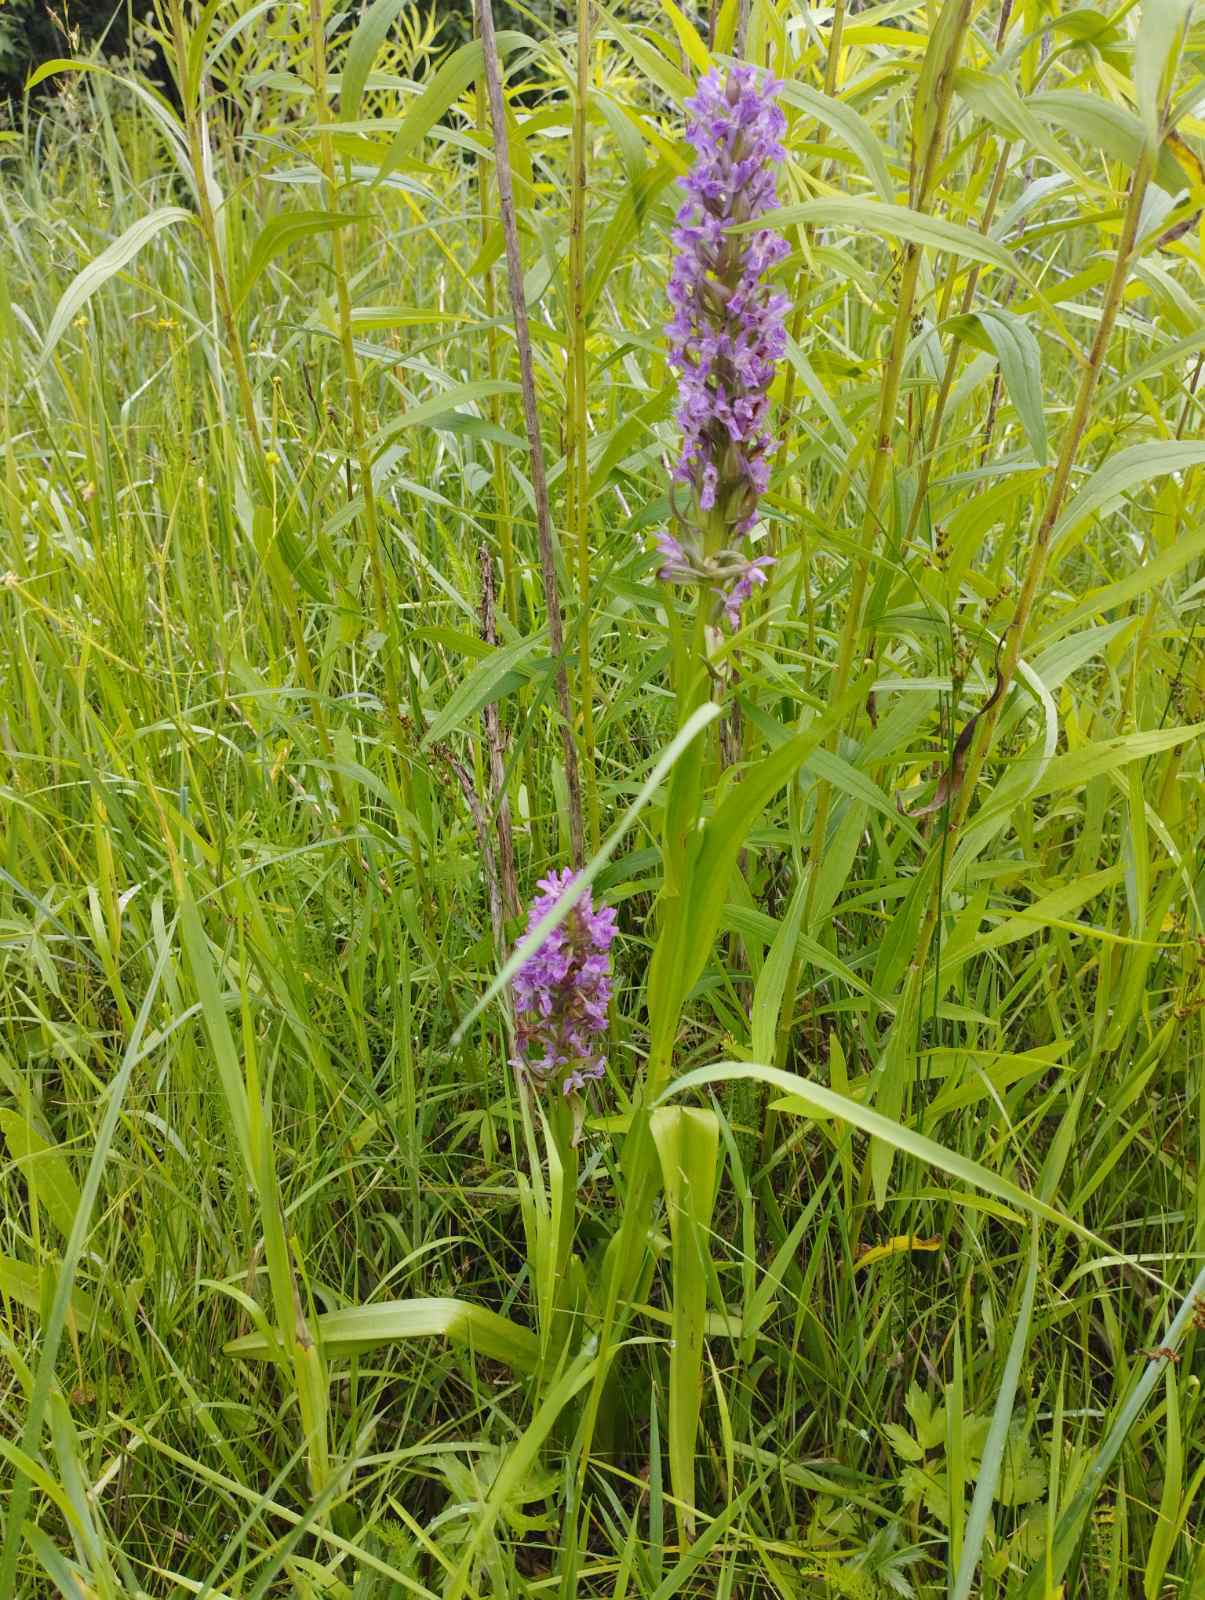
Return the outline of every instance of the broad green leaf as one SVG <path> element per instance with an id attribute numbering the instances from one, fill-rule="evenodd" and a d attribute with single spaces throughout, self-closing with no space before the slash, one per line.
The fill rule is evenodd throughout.
<path id="1" fill-rule="evenodd" d="M 42 1204 L 54 1225 L 64 1238 L 69 1234 L 79 1202 L 79 1190 L 66 1158 L 61 1149 L 45 1140 L 18 1111 L 4 1110 L 0 1112 L 0 1130 L 12 1158 L 29 1189 Z"/>
<path id="2" fill-rule="evenodd" d="M 691 1070 L 670 1084 L 657 1100 L 661 1105 L 691 1089 L 740 1080 L 761 1082 L 807 1107 L 809 1111 L 842 1119 L 898 1151 L 943 1172 L 962 1183 L 1003 1200 L 1016 1211 L 1033 1215 L 1094 1244 L 1103 1244 L 1082 1225 L 1018 1185 L 965 1156 L 852 1099 L 794 1073 L 763 1064 L 725 1061 Z"/>
<path id="3" fill-rule="evenodd" d="M 747 840 L 749 831 L 773 795 L 786 784 L 837 727 L 842 725 L 852 706 L 864 700 L 870 677 L 865 675 L 842 700 L 743 774 L 741 781 L 733 786 L 706 824 L 696 859 L 691 865 L 681 942 L 673 956 L 679 972 L 677 1003 L 681 1003 L 699 977 L 709 956 L 728 893 L 731 872 Z"/>
<path id="4" fill-rule="evenodd" d="M 1137 105 L 1148 142 L 1153 146 L 1158 138 L 1161 93 L 1166 73 L 1176 53 L 1194 6 L 1194 0 L 1141 0 L 1140 18 L 1134 45 L 1134 77 Z"/>
<path id="5" fill-rule="evenodd" d="M 440 65 L 404 116 L 401 125 L 383 156 L 375 183 L 380 184 L 415 150 L 439 119 L 476 79 L 483 66 L 483 52 L 480 40 L 472 40 L 459 48 Z M 512 31 L 502 31 L 495 36 L 500 59 L 516 48 L 531 42 L 525 35 Z"/>
<path id="6" fill-rule="evenodd" d="M 405 431 L 421 425 L 431 425 L 455 412 L 459 406 L 477 403 L 494 395 L 513 394 L 520 392 L 518 384 L 502 379 L 483 379 L 470 382 L 453 384 L 406 408 L 374 436 L 369 446 L 374 457 L 392 440 Z"/>
<path id="7" fill-rule="evenodd" d="M 346 1357 L 414 1338 L 445 1337 L 484 1356 L 503 1362 L 519 1371 L 533 1372 L 538 1364 L 539 1344 L 532 1331 L 489 1309 L 452 1298 L 435 1297 L 384 1302 L 326 1312 L 315 1319 L 316 1330 L 326 1357 Z M 229 1342 L 224 1348 L 227 1355 L 267 1359 L 271 1353 L 266 1338 L 257 1331 Z"/>
<path id="8" fill-rule="evenodd" d="M 1091 475 L 1059 517 L 1052 532 L 1051 551 L 1055 553 L 1065 538 L 1080 524 L 1105 505 L 1134 488 L 1171 473 L 1181 473 L 1205 462 L 1205 441 L 1153 440 L 1126 448 L 1109 457 Z"/>
<path id="9" fill-rule="evenodd" d="M 757 227 L 783 228 L 808 222 L 824 228 L 845 228 L 909 242 L 996 267 L 1018 278 L 1037 295 L 1039 289 L 1014 253 L 974 229 L 903 206 L 867 199 L 835 197 L 789 205 L 768 213 L 754 223 L 741 224 L 734 233 Z"/>
<path id="10" fill-rule="evenodd" d="M 1068 171 L 1086 188 L 1092 188 L 1091 183 L 1078 164 L 1070 160 L 1019 92 L 1012 78 L 999 71 L 990 72 L 962 67 L 955 75 L 956 92 L 980 115 L 1013 138 L 1024 140 L 1032 151 L 1046 156 Z"/>
<path id="11" fill-rule="evenodd" d="M 469 673 L 431 723 L 421 741 L 420 749 L 428 749 L 464 724 L 484 706 L 502 697 L 529 679 L 547 663 L 547 657 L 533 664 L 527 659 L 536 647 L 545 643 L 544 634 L 537 634 L 495 649 Z"/>
<path id="12" fill-rule="evenodd" d="M 1044 417 L 1040 350 L 1037 339 L 1025 322 L 1015 315 L 992 309 L 982 309 L 951 319 L 949 326 L 963 338 L 974 327 L 978 328 L 997 357 L 1005 386 L 1023 425 L 1038 463 L 1045 466 L 1048 454 L 1048 443 Z"/>
<path id="13" fill-rule="evenodd" d="M 296 243 L 352 224 L 363 219 L 355 214 L 314 210 L 285 213 L 270 219 L 258 234 L 233 297 L 235 311 L 242 307 L 256 282 L 271 262 Z"/>
<path id="14" fill-rule="evenodd" d="M 40 371 L 46 364 L 66 329 L 97 289 L 122 270 L 158 233 L 177 223 L 194 221 L 192 213 L 180 206 L 165 206 L 139 219 L 105 250 L 77 274 L 62 295 L 52 316 L 37 362 L 36 370 Z"/>
<path id="15" fill-rule="evenodd" d="M 678 1504 L 679 1523 L 685 1543 L 693 1536 L 695 1520 L 695 1456 L 703 1393 L 703 1353 L 711 1222 L 717 1184 L 719 1159 L 719 1124 L 714 1111 L 667 1105 L 653 1112 L 649 1124 L 661 1166 L 671 1233 L 672 1261 L 672 1344 L 670 1352 L 668 1450 L 672 1485 Z"/>
<path id="16" fill-rule="evenodd" d="M 1006 917 L 1004 921 L 975 937 L 972 943 L 960 950 L 947 950 L 943 955 L 943 971 L 949 974 L 963 961 L 1019 940 L 1033 937 L 1051 924 L 1063 925 L 1086 905 L 1118 884 L 1123 873 L 1120 864 L 1109 867 L 1059 886 L 1042 895 L 1029 906 Z"/>
<path id="17" fill-rule="evenodd" d="M 672 24 L 683 52 L 691 62 L 696 72 L 701 75 L 708 71 L 712 63 L 710 53 L 695 27 L 672 0 L 661 0 L 662 7 Z"/>
<path id="18" fill-rule="evenodd" d="M 1056 637 L 1086 618 L 1127 604 L 1138 596 L 1167 581 L 1205 552 L 1205 526 L 1183 536 L 1161 554 L 1124 577 L 1090 591 L 1042 635 L 1042 640 Z"/>
<path id="19" fill-rule="evenodd" d="M 1028 1269 L 1017 1315 L 969 1513 L 957 1572 L 950 1600 L 970 1600 L 976 1569 L 979 1563 L 1008 1443 L 1016 1392 L 1029 1337 L 1035 1295 L 1039 1257 L 1039 1232 L 1031 1229 Z"/>
<path id="20" fill-rule="evenodd" d="M 408 0 L 373 0 L 372 4 L 362 12 L 348 45 L 341 72 L 339 114 L 341 120 L 351 122 L 358 118 L 364 89 L 375 58 L 397 16 Z"/>
<path id="21" fill-rule="evenodd" d="M 777 1054 L 779 1020 L 784 999 L 786 982 L 795 956 L 801 921 L 807 897 L 807 884 L 802 880 L 797 886 L 786 914 L 776 934 L 755 986 L 751 1015 L 751 1050 L 755 1059 L 774 1060 Z"/>
<path id="22" fill-rule="evenodd" d="M 1131 762 L 1147 758 L 1199 737 L 1205 732 L 1205 723 L 1195 725 L 1151 730 L 1090 743 L 1055 757 L 1028 795 L 1034 799 L 1083 786 L 1092 778 L 1117 769 Z"/>
<path id="23" fill-rule="evenodd" d="M 1142 120 L 1126 108 L 1090 94 L 1071 90 L 1051 90 L 1032 95 L 1025 102 L 1036 116 L 1066 131 L 1111 159 L 1119 161 L 1132 170 L 1137 165 L 1146 137 Z M 1171 194 L 1185 187 L 1186 176 L 1169 147 L 1165 144 L 1159 152 L 1155 173 L 1156 183 Z"/>
<path id="24" fill-rule="evenodd" d="M 628 28 L 603 6 L 599 5 L 599 13 L 606 18 L 608 29 L 650 80 L 680 107 L 694 92 L 695 82 L 651 43 L 633 29 Z"/>
<path id="25" fill-rule="evenodd" d="M 895 192 L 882 146 L 868 122 L 851 105 L 798 82 L 785 83 L 779 98 L 797 106 L 828 126 L 857 154 L 883 202 L 893 203 Z"/>

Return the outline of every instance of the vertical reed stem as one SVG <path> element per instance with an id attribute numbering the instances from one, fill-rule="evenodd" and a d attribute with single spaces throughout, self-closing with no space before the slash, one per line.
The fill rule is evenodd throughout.
<path id="1" fill-rule="evenodd" d="M 910 242 L 904 249 L 893 334 L 885 367 L 859 544 L 850 595 L 829 697 L 838 701 L 847 690 L 862 626 L 862 616 L 880 525 L 880 507 L 893 451 L 895 416 L 917 290 L 921 260 L 921 246 Z M 912 181 L 916 209 L 925 211 L 935 188 L 958 61 L 970 19 L 972 0 L 960 0 L 951 28 L 943 35 L 940 26 L 934 30 L 930 50 L 935 44 L 945 52 L 935 64 L 932 123 Z M 810 855 L 814 867 L 823 857 L 831 799 L 831 787 L 822 780 L 818 788 Z M 818 874 L 812 871 L 804 916 L 807 924 Z"/>
<path id="2" fill-rule="evenodd" d="M 536 514 L 538 540 L 551 647 L 556 663 L 556 694 L 560 716 L 565 772 L 569 795 L 569 822 L 571 857 L 575 868 L 584 862 L 584 839 L 580 780 L 565 660 L 563 631 L 544 456 L 539 427 L 532 356 L 509 158 L 509 147 L 491 0 L 479 0 L 479 21 L 484 57 L 484 67 L 495 149 L 498 195 L 505 240 L 509 287 L 520 369 L 524 417 L 531 458 L 531 478 Z"/>
<path id="3" fill-rule="evenodd" d="M 999 688 L 975 729 L 961 785 L 952 801 L 944 847 L 950 854 L 963 825 L 1017 668 L 1027 627 L 1047 565 L 1054 528 L 1062 507 L 1120 305 L 1136 243 L 1143 202 L 1154 166 L 1154 151 L 1146 148 L 1134 172 L 1121 235 L 1089 357 L 1083 369 L 1073 411 L 1065 430 L 1047 499 L 1035 532 L 1015 613 L 1009 625 L 999 667 Z M 919 998 L 925 963 L 940 914 L 940 883 L 930 895 L 909 974 L 909 984 Z M 910 1015 L 907 1004 L 899 1014 Z"/>
<path id="4" fill-rule="evenodd" d="M 587 177 L 586 137 L 589 88 L 590 0 L 578 0 L 576 86 L 572 136 L 572 178 L 569 247 L 570 313 L 571 319 L 566 429 L 566 471 L 567 525 L 573 533 L 577 554 L 578 606 L 578 695 L 582 716 L 583 760 L 591 850 L 597 850 L 600 840 L 600 821 L 595 762 L 595 741 L 590 641 L 589 477 L 587 447 L 585 265 L 585 201 Z"/>

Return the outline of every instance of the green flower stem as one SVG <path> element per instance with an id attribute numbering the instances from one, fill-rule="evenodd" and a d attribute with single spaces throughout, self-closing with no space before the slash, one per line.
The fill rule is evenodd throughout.
<path id="1" fill-rule="evenodd" d="M 968 754 L 963 781 L 952 803 L 943 846 L 950 855 L 964 823 L 1016 672 L 1032 611 L 1047 567 L 1054 528 L 1063 505 L 1123 295 L 1137 240 L 1137 232 L 1147 189 L 1154 167 L 1155 151 L 1148 147 L 1143 151 L 1133 175 L 1120 238 L 1094 341 L 1082 372 L 1073 411 L 1065 429 L 1051 487 L 1034 536 L 1014 617 L 1008 628 L 998 672 L 1005 691 L 998 693 L 978 723 Z M 900 1016 L 917 1016 L 927 958 L 940 915 L 941 878 L 928 899 L 908 977 L 909 1002 L 902 1007 Z"/>
<path id="2" fill-rule="evenodd" d="M 880 508 L 892 458 L 898 400 L 915 303 L 921 262 L 921 246 L 909 242 L 904 249 L 893 334 L 884 372 L 868 484 L 851 589 L 834 670 L 830 700 L 841 700 L 848 687 L 860 638 L 869 577 L 880 534 Z M 934 28 L 921 77 L 932 71 L 932 112 L 925 146 L 913 168 L 914 209 L 926 211 L 936 187 L 958 60 L 971 18 L 972 0 L 961 0 L 948 28 Z M 805 926 L 809 920 L 817 877 L 815 867 L 823 857 L 831 802 L 831 786 L 822 780 L 818 787 L 809 858 L 813 864 L 804 916 Z"/>

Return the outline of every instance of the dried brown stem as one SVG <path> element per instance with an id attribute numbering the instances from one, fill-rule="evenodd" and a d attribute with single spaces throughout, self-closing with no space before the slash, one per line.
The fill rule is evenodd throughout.
<path id="1" fill-rule="evenodd" d="M 557 585 L 551 517 L 543 448 L 539 428 L 534 376 L 534 367 L 523 280 L 503 96 L 491 0 L 478 0 L 479 29 L 483 48 L 485 77 L 494 141 L 499 208 L 503 225 L 508 281 L 519 361 L 524 418 L 531 457 L 531 481 L 535 505 L 539 551 L 552 652 L 557 660 L 556 695 L 560 715 L 565 770 L 569 796 L 569 823 L 571 854 L 575 868 L 585 861 L 581 790 L 564 651 L 561 607 Z"/>
<path id="2" fill-rule="evenodd" d="M 500 958 L 505 946 L 504 920 L 498 867 L 488 818 L 481 802 L 473 776 L 465 766 L 445 745 L 437 744 L 431 747 L 433 753 L 451 772 L 461 789 L 471 816 L 481 856 L 496 952 Z"/>
<path id="3" fill-rule="evenodd" d="M 501 728 L 497 702 L 491 700 L 483 710 L 492 805 L 498 840 L 502 903 L 507 917 L 517 917 L 521 909 L 517 885 L 511 814 L 506 785 L 504 753 L 505 743 Z M 487 544 L 479 545 L 478 554 L 481 582 L 481 619 L 483 640 L 492 645 L 497 645 L 496 598 L 492 561 Z"/>

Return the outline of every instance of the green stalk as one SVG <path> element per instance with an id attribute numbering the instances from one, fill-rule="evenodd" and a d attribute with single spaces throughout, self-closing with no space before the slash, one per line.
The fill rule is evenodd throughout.
<path id="1" fill-rule="evenodd" d="M 591 850 L 599 849 L 600 821 L 596 769 L 592 676 L 590 658 L 590 553 L 588 524 L 589 494 L 587 440 L 585 271 L 585 204 L 587 173 L 586 139 L 589 86 L 590 0 L 578 0 L 576 86 L 572 134 L 572 171 L 569 249 L 569 285 L 570 317 L 568 414 L 566 420 L 566 471 L 567 523 L 576 545 L 579 613 L 578 624 L 578 695 L 582 718 L 582 754 Z"/>
<path id="2" fill-rule="evenodd" d="M 965 820 L 1020 660 L 1025 635 L 1047 566 L 1053 533 L 1064 501 L 1122 299 L 1136 243 L 1143 202 L 1154 167 L 1155 151 L 1147 146 L 1140 157 L 1132 179 L 1124 221 L 1093 344 L 1082 372 L 1073 410 L 1063 436 L 1050 490 L 1034 536 L 1014 617 L 1009 626 L 999 668 L 1001 690 L 981 717 L 969 750 L 964 777 L 951 806 L 946 841 L 952 851 Z M 940 915 L 940 890 L 938 886 L 929 898 L 918 934 L 915 956 L 909 970 L 908 987 L 911 998 L 919 1001 L 925 964 Z M 905 1002 L 900 1015 L 917 1014 Z"/>
<path id="3" fill-rule="evenodd" d="M 846 10 L 848 0 L 836 0 L 830 32 L 829 46 L 826 60 L 824 92 L 831 97 L 835 95 Z"/>
<path id="4" fill-rule="evenodd" d="M 942 423 L 963 341 L 955 337 L 949 350 L 929 432 L 928 447 L 922 453 L 917 486 L 905 531 L 899 542 L 901 555 L 905 551 L 918 523 L 926 498 L 941 431 Z M 980 223 L 980 233 L 987 237 L 1007 174 L 1012 145 L 1007 142 L 1000 152 Z M 989 138 L 986 127 L 980 134 L 973 162 L 969 199 L 972 205 L 978 197 L 982 183 L 981 159 Z M 961 312 L 964 316 L 971 310 L 981 271 L 979 264 L 974 264 L 969 272 L 961 304 Z M 942 322 L 948 314 L 958 267 L 952 264 L 944 289 L 937 321 Z M 1002 46 L 1012 14 L 1012 0 L 1005 0 L 998 23 L 995 42 L 998 51 Z"/>
<path id="5" fill-rule="evenodd" d="M 382 651 L 387 711 L 394 726 L 399 748 L 399 777 L 406 809 L 414 811 L 408 759 L 404 753 L 404 733 L 401 715 L 401 694 L 396 665 L 398 643 L 386 591 L 370 446 L 365 423 L 362 384 L 354 340 L 344 233 L 338 226 L 330 232 L 341 348 L 355 456 L 363 499 L 367 550 L 372 580 L 376 627 L 387 643 Z M 339 189 L 336 181 L 330 110 L 327 93 L 327 68 L 322 0 L 310 0 L 309 14 L 320 166 L 323 176 L 327 210 L 333 212 L 339 209 Z M 419 884 L 425 880 L 424 858 L 416 838 L 411 856 Z M 418 705 L 414 709 L 415 727 L 422 727 Z"/>
<path id="6" fill-rule="evenodd" d="M 362 386 L 354 340 L 343 229 L 337 227 L 330 231 L 340 340 L 353 440 L 363 497 L 370 569 L 372 573 L 377 628 L 390 641 L 391 649 L 385 652 L 385 670 L 391 710 L 396 719 L 400 703 L 395 678 L 392 632 L 380 556 L 380 537 L 369 447 L 365 427 Z M 336 179 L 327 90 L 327 70 L 322 0 L 310 0 L 309 12 L 320 169 L 323 175 L 326 207 L 331 213 L 339 209 L 339 189 Z"/>
<path id="7" fill-rule="evenodd" d="M 210 196 L 200 122 L 194 90 L 200 87 L 190 83 L 187 29 L 181 0 L 171 0 L 170 15 L 172 27 L 177 83 L 181 92 L 182 108 L 200 222 L 208 253 L 215 295 L 236 377 L 244 419 L 255 450 L 257 474 L 263 475 L 263 447 L 245 355 L 239 334 L 225 269 L 216 217 Z"/>
<path id="8" fill-rule="evenodd" d="M 495 490 L 497 497 L 497 523 L 502 561 L 504 610 L 512 626 L 517 625 L 518 614 L 508 475 L 506 470 L 504 446 L 497 438 L 492 445 Z M 475 162 L 480 204 L 480 239 L 483 252 L 487 244 L 489 233 L 489 162 L 485 152 L 491 140 L 484 84 L 479 77 L 475 89 L 476 124 L 483 148 Z M 485 268 L 483 288 L 487 323 L 486 345 L 488 374 L 491 380 L 497 378 L 499 369 L 496 326 L 497 303 L 492 263 Z M 502 427 L 500 396 L 493 394 L 489 399 L 491 420 L 496 428 Z"/>
<path id="9" fill-rule="evenodd" d="M 235 374 L 244 420 L 253 445 L 253 469 L 260 491 L 271 496 L 275 518 L 275 486 L 269 475 L 246 360 L 229 289 L 218 226 L 209 191 L 207 165 L 197 102 L 200 85 L 192 83 L 189 60 L 189 41 L 182 0 L 171 0 L 170 15 L 172 28 L 176 78 L 180 94 L 200 223 L 208 254 L 215 296 Z M 301 678 L 311 697 L 314 722 L 328 767 L 341 826 L 351 832 L 352 820 L 329 733 L 302 619 L 295 604 L 289 606 L 289 622 Z"/>
<path id="10" fill-rule="evenodd" d="M 512 181 L 505 109 L 491 0 L 478 0 L 478 13 L 494 147 L 499 205 L 502 217 L 509 289 L 520 373 L 524 419 L 530 455 L 530 475 L 535 507 L 539 553 L 552 654 L 557 663 L 555 682 L 568 801 L 571 858 L 576 868 L 584 863 L 584 836 L 578 756 L 564 655 L 563 629 L 545 462 L 536 397 L 534 369 Z"/>
<path id="11" fill-rule="evenodd" d="M 963 342 L 960 337 L 955 337 L 951 343 L 934 408 L 934 414 L 928 431 L 929 435 L 918 470 L 917 488 L 903 535 L 900 540 L 901 556 L 916 530 L 925 502 L 940 437 L 942 424 Z M 988 233 L 1007 173 L 1007 164 L 1011 146 L 1006 144 L 999 159 L 981 220 L 980 231 L 985 237 Z M 966 315 L 972 308 L 981 270 L 977 263 L 969 271 L 960 309 L 961 314 Z M 952 294 L 955 271 L 951 270 L 937 321 L 944 321 Z"/>
<path id="12" fill-rule="evenodd" d="M 869 479 L 850 596 L 839 645 L 830 699 L 841 700 L 848 687 L 861 631 L 866 594 L 880 531 L 880 508 L 891 460 L 904 358 L 910 335 L 921 262 L 921 246 L 908 242 L 904 250 L 892 340 L 884 372 Z M 935 60 L 927 53 L 922 75 L 934 70 L 932 119 L 917 173 L 914 167 L 913 184 L 915 208 L 924 212 L 935 190 L 953 90 L 955 72 L 970 19 L 972 0 L 957 0 L 958 10 L 944 33 L 939 19 L 930 41 L 930 52 L 941 52 Z M 823 780 L 818 787 L 810 854 L 813 864 L 823 857 L 831 799 L 831 787 Z M 816 874 L 812 872 L 804 916 L 805 926 L 811 911 Z"/>

